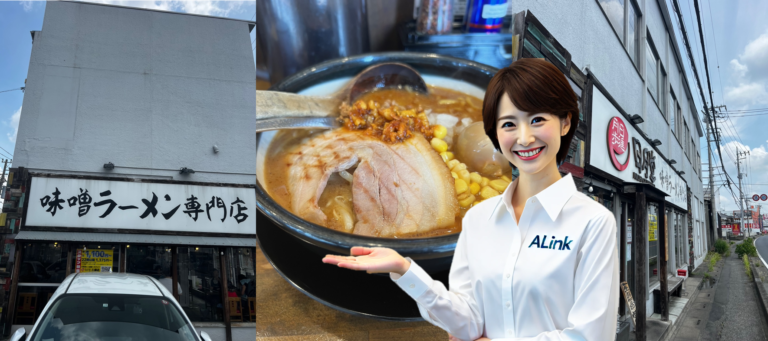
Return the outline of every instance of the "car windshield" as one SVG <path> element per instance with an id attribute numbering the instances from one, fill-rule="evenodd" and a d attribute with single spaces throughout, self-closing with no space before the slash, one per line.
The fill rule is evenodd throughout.
<path id="1" fill-rule="evenodd" d="M 104 294 L 94 294 L 92 295 L 64 295 L 57 300 L 42 318 L 40 326 L 30 340 L 37 341 L 98 341 L 102 340 L 133 341 L 165 340 L 172 341 L 197 341 L 192 328 L 169 299 L 162 297 Z"/>

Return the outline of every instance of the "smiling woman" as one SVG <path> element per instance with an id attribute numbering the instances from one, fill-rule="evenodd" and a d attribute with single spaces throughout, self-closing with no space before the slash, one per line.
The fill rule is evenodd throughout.
<path id="1" fill-rule="evenodd" d="M 483 106 L 483 120 L 485 131 L 495 147 L 519 172 L 519 177 L 505 188 L 502 194 L 484 201 L 467 211 L 453 257 L 449 278 L 449 291 L 441 282 L 433 280 L 415 261 L 387 248 L 352 247 L 350 257 L 327 255 L 323 262 L 354 270 L 390 273 L 390 278 L 417 303 L 422 317 L 427 321 L 449 332 L 452 340 L 526 339 L 547 340 L 607 340 L 615 338 L 616 314 L 619 301 L 618 260 L 615 216 L 603 206 L 577 191 L 571 174 L 561 177 L 557 165 L 565 159 L 578 122 L 578 99 L 563 75 L 552 63 L 537 59 L 521 59 L 496 74 L 488 85 Z"/>

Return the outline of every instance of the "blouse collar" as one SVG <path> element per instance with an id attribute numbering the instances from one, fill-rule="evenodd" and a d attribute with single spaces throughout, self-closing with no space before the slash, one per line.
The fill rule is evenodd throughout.
<path id="1" fill-rule="evenodd" d="M 562 209 L 573 194 L 577 192 L 576 187 L 571 174 L 570 173 L 565 176 L 528 200 L 527 204 L 534 201 L 538 201 L 553 222 L 555 221 Z M 511 198 L 519 178 L 517 178 L 509 185 L 500 198 L 488 219 L 489 221 L 495 214 L 500 202 L 503 202 L 509 212 L 514 212 L 511 202 Z"/>

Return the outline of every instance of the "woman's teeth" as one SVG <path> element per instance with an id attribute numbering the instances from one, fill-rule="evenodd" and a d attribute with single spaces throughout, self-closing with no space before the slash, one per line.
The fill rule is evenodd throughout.
<path id="1" fill-rule="evenodd" d="M 529 157 L 533 156 L 537 154 L 541 151 L 542 148 L 540 148 L 527 152 L 518 152 L 518 154 L 524 157 Z"/>

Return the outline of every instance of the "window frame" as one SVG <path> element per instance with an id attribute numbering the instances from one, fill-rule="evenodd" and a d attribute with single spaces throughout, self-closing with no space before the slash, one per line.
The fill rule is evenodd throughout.
<path id="1" fill-rule="evenodd" d="M 660 94 L 659 83 L 659 77 L 660 59 L 649 33 L 647 34 L 646 43 L 645 62 L 646 70 L 645 77 L 645 86 L 647 90 L 651 95 L 651 97 L 656 105 L 662 113 L 664 117 L 663 111 L 665 111 L 659 106 L 660 102 L 659 98 Z M 652 62 L 654 63 L 653 70 L 648 70 L 649 61 L 648 57 L 652 57 Z M 655 93 L 651 90 L 649 85 L 655 83 Z M 651 72 L 653 72 L 653 82 L 650 81 Z"/>
<path id="2" fill-rule="evenodd" d="M 642 59 L 640 53 L 639 45 L 642 39 L 640 28 L 642 22 L 643 14 L 640 6 L 637 2 L 637 0 L 624 0 L 624 5 L 623 29 L 621 33 L 617 32 L 617 31 L 602 5 L 600 0 L 595 0 L 599 8 L 624 50 L 641 79 L 644 78 L 641 72 L 640 64 Z M 627 42 L 629 37 L 628 31 L 629 19 L 629 6 L 633 6 L 635 21 L 635 54 L 636 54 L 634 59 L 629 51 Z"/>

